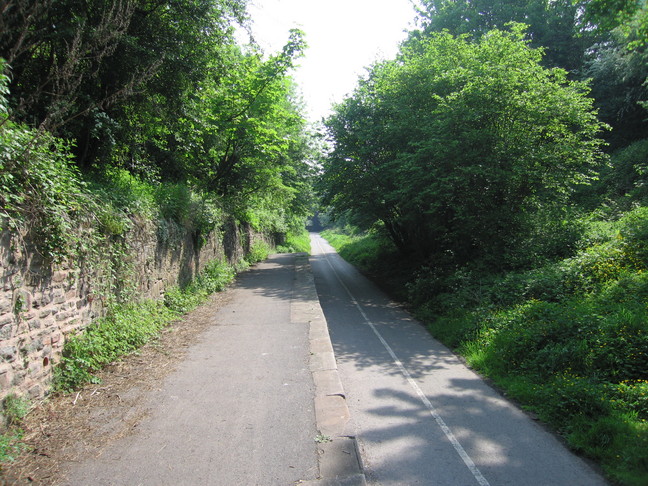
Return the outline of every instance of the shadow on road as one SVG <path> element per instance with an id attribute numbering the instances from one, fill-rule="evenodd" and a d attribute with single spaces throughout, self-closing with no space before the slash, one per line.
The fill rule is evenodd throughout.
<path id="1" fill-rule="evenodd" d="M 382 484 L 431 484 L 440 485 L 479 484 L 479 480 L 457 450 L 461 448 L 490 484 L 579 485 L 602 485 L 607 484 L 582 461 L 567 451 L 559 441 L 489 386 L 476 374 L 464 366 L 454 353 L 433 338 L 426 329 L 335 253 L 325 247 L 311 258 L 320 302 L 327 321 L 336 357 L 368 467 L 367 477 Z M 413 387 L 380 338 L 384 340 L 420 390 Z M 428 400 L 427 405 L 418 392 Z"/>
<path id="2" fill-rule="evenodd" d="M 237 279 L 235 287 L 250 290 L 259 295 L 290 301 L 293 297 L 292 281 L 294 277 L 293 272 L 295 261 L 295 254 L 272 254 L 267 260 L 258 263 L 251 267 L 248 271 L 241 274 Z"/>

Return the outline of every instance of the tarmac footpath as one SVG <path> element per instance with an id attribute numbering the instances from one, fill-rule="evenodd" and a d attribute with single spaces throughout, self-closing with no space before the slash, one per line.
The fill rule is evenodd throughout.
<path id="1" fill-rule="evenodd" d="M 149 413 L 129 435 L 109 444 L 98 456 L 73 465 L 66 470 L 65 485 L 292 485 L 366 485 L 354 437 L 348 434 L 349 411 L 339 378 L 325 318 L 320 307 L 307 254 L 283 254 L 272 256 L 239 277 L 231 292 L 233 297 L 211 317 L 212 323 L 173 372 L 146 399 Z"/>

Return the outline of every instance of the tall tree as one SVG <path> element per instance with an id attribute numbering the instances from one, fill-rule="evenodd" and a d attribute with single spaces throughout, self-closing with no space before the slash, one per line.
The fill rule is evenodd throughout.
<path id="1" fill-rule="evenodd" d="M 427 255 L 451 254 L 456 263 L 476 258 L 499 259 L 520 230 L 524 214 L 565 200 L 574 184 L 587 182 L 601 156 L 597 135 L 603 126 L 596 118 L 585 84 L 568 80 L 566 71 L 541 67 L 541 52 L 529 47 L 519 26 L 509 32 L 493 30 L 476 41 L 442 32 L 406 46 L 397 60 L 376 65 L 351 98 L 342 103 L 326 124 L 335 145 L 325 165 L 322 186 L 326 201 L 339 211 L 351 209 L 369 223 L 381 222 L 400 250 Z"/>
<path id="2" fill-rule="evenodd" d="M 243 21 L 245 13 L 245 0 L 181 0 L 177 1 L 137 0 L 5 0 L 0 7 L 3 13 L 0 35 L 0 56 L 8 60 L 11 68 L 11 90 L 15 117 L 77 141 L 77 161 L 83 166 L 95 161 L 102 139 L 112 139 L 120 134 L 114 129 L 122 123 L 124 102 L 140 113 L 147 109 L 154 109 L 156 115 L 170 117 L 182 93 L 193 89 L 204 76 L 207 65 L 217 58 L 221 47 L 232 43 L 232 21 Z M 152 97 L 155 101 L 154 107 L 148 102 Z M 140 106 L 133 108 L 132 104 L 138 101 Z"/>
<path id="3" fill-rule="evenodd" d="M 581 69 L 586 49 L 595 42 L 592 30 L 583 29 L 581 18 L 585 1 L 561 0 L 556 1 L 544 0 L 422 0 L 420 11 L 423 21 L 423 33 L 447 31 L 455 35 L 468 34 L 474 38 L 478 38 L 493 29 L 504 29 L 509 22 L 523 23 L 529 25 L 528 34 L 533 46 L 545 48 L 544 65 L 550 67 L 560 67 L 574 73 Z"/>

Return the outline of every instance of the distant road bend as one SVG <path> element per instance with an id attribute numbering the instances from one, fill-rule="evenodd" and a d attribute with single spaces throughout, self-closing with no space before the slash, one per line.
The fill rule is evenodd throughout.
<path id="1" fill-rule="evenodd" d="M 492 486 L 508 485 L 559 486 L 595 486 L 608 484 L 589 465 L 566 449 L 561 442 L 492 389 L 477 375 L 460 362 L 454 354 L 430 336 L 428 332 L 341 258 L 319 234 L 311 233 L 312 265 L 318 294 L 328 325 L 351 416 L 348 433 L 357 437 L 368 483 L 377 485 Z"/>

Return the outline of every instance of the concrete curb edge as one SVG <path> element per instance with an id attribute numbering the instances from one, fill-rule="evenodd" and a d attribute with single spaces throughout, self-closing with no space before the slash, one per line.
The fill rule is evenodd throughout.
<path id="1" fill-rule="evenodd" d="M 320 305 L 309 260 L 308 253 L 299 253 L 295 259 L 295 274 L 294 297 L 291 304 L 291 322 L 309 324 L 310 360 L 309 366 L 315 386 L 315 406 L 316 424 L 319 434 L 316 439 L 319 465 L 319 475 L 317 480 L 300 482 L 304 485 L 335 486 L 366 486 L 366 481 L 355 437 L 347 432 L 347 427 L 350 416 L 343 387 L 340 380 L 326 320 Z"/>

